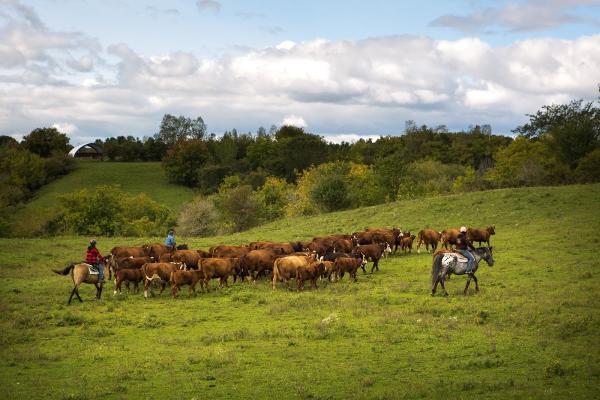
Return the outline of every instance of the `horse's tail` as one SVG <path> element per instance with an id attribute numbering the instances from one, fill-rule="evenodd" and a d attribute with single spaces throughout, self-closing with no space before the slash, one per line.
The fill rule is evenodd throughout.
<path id="1" fill-rule="evenodd" d="M 61 271 L 62 270 L 58 270 L 52 269 L 52 271 L 60 275 L 64 275 L 62 276 L 68 275 L 75 265 L 76 264 L 72 263 L 71 264 Z"/>
<path id="2" fill-rule="evenodd" d="M 432 279 L 432 288 L 434 284 L 435 285 L 442 268 L 442 262 L 443 254 L 440 253 L 435 256 L 432 263 L 432 273 L 431 271 Z"/>

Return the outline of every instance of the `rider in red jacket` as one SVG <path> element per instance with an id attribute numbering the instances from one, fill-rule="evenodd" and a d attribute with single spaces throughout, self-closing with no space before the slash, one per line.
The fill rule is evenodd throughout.
<path id="1" fill-rule="evenodd" d="M 102 257 L 99 251 L 96 247 L 96 240 L 92 239 L 87 249 L 86 256 L 86 263 L 94 266 L 98 268 L 99 274 L 99 283 L 102 283 L 104 279 L 104 266 L 102 263 Z"/>

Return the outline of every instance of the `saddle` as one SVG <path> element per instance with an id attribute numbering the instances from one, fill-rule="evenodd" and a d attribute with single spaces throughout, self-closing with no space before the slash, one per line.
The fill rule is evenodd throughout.
<path id="1" fill-rule="evenodd" d="M 85 263 L 81 263 L 86 266 L 87 266 L 90 274 L 93 275 L 99 275 L 99 271 L 98 268 L 92 265 Z"/>
<path id="2" fill-rule="evenodd" d="M 458 263 L 467 263 L 468 261 L 468 259 L 461 254 L 459 253 L 452 252 L 448 252 L 443 256 L 450 257 L 454 257 L 456 258 Z"/>

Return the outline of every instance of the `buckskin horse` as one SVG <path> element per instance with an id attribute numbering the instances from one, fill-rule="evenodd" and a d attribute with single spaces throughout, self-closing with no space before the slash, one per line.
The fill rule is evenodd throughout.
<path id="1" fill-rule="evenodd" d="M 451 274 L 462 275 L 466 274 L 466 259 L 459 255 L 452 252 L 442 251 L 434 254 L 432 266 L 432 289 L 431 296 L 435 295 L 438 283 L 441 284 L 445 296 L 448 295 L 444 284 L 446 277 Z M 481 260 L 485 260 L 490 267 L 494 265 L 494 261 L 492 253 L 492 247 L 480 247 L 470 252 L 475 259 L 472 270 L 468 275 L 468 279 L 463 293 L 467 295 L 471 279 L 475 280 L 476 291 L 479 291 L 478 282 L 475 273 Z"/>
<path id="2" fill-rule="evenodd" d="M 96 288 L 96 299 L 100 299 L 101 297 L 103 283 L 98 284 L 99 274 L 97 273 L 93 273 L 89 264 L 83 263 L 72 263 L 61 271 L 52 269 L 53 272 L 65 276 L 70 274 L 73 281 L 74 286 L 69 299 L 68 304 L 70 304 L 74 295 L 76 295 L 80 302 L 84 302 L 80 296 L 78 291 L 81 284 L 82 283 L 94 284 Z M 107 276 L 108 265 L 104 263 L 104 275 Z"/>

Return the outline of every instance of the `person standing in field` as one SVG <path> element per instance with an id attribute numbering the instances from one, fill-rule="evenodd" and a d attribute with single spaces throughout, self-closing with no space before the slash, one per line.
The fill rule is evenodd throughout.
<path id="1" fill-rule="evenodd" d="M 89 244 L 87 248 L 86 255 L 86 263 L 91 265 L 98 269 L 99 273 L 98 280 L 98 284 L 103 283 L 104 279 L 104 266 L 102 263 L 102 257 L 99 251 L 96 246 L 96 240 L 92 239 Z"/>
<path id="2" fill-rule="evenodd" d="M 170 229 L 165 240 L 165 245 L 169 250 L 170 251 L 174 251 L 176 248 L 176 242 L 174 236 L 174 230 L 172 229 Z"/>

